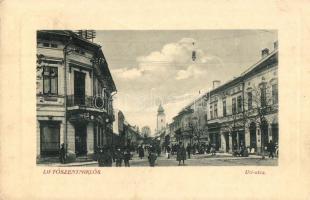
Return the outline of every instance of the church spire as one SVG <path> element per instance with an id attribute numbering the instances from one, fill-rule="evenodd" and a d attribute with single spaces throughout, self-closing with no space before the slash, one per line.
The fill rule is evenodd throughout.
<path id="1" fill-rule="evenodd" d="M 158 108 L 158 115 L 160 113 L 164 113 L 164 110 L 161 104 L 160 104 Z"/>

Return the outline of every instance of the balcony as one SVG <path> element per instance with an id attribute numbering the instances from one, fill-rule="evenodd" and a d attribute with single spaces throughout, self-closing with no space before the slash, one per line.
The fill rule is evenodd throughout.
<path id="1" fill-rule="evenodd" d="M 68 110 L 84 110 L 100 112 L 104 112 L 110 115 L 114 114 L 113 113 L 113 109 L 112 106 L 108 106 L 108 102 L 106 98 L 95 96 L 82 96 L 68 95 L 67 98 L 67 102 Z"/>

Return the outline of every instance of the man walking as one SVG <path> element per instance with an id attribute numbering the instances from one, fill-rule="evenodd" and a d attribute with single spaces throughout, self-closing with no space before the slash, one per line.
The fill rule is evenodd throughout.
<path id="1" fill-rule="evenodd" d="M 186 150 L 188 155 L 188 159 L 190 159 L 191 149 L 192 149 L 190 145 L 191 144 L 188 144 Z"/>
<path id="2" fill-rule="evenodd" d="M 128 147 L 125 151 L 124 155 L 124 159 L 125 167 L 130 167 L 129 159 L 130 160 L 131 159 L 131 155 L 130 150 Z"/>
<path id="3" fill-rule="evenodd" d="M 115 154 L 116 167 L 121 167 L 122 166 L 122 162 L 124 158 L 124 155 L 120 148 L 117 148 Z"/>
<path id="4" fill-rule="evenodd" d="M 144 150 L 141 144 L 138 148 L 139 159 L 140 158 L 141 160 L 144 156 Z"/>
<path id="5" fill-rule="evenodd" d="M 184 163 L 186 159 L 186 150 L 184 146 L 185 145 L 180 143 L 179 147 L 177 151 L 177 161 L 179 161 L 179 164 L 178 165 L 180 166 L 182 160 L 184 166 L 185 163 Z"/>
<path id="6" fill-rule="evenodd" d="M 170 159 L 170 157 L 171 149 L 169 145 L 168 145 L 166 149 L 167 153 L 167 158 Z"/>
<path id="7" fill-rule="evenodd" d="M 65 153 L 64 142 L 63 144 L 62 142 L 61 147 L 59 151 L 59 158 L 61 163 L 64 164 L 65 162 Z"/>
<path id="8" fill-rule="evenodd" d="M 152 168 L 153 167 L 155 166 L 155 162 L 157 158 L 157 153 L 156 155 L 155 148 L 153 147 L 151 147 L 149 152 L 148 161 L 149 159 L 149 164 Z"/>
<path id="9" fill-rule="evenodd" d="M 275 146 L 275 145 L 271 139 L 268 145 L 267 149 L 269 153 L 269 158 L 274 158 Z"/>

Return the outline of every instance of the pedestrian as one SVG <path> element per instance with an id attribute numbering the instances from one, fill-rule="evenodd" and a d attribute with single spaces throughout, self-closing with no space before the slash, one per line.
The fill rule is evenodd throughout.
<path id="1" fill-rule="evenodd" d="M 141 160 L 144 156 L 144 150 L 141 144 L 138 148 L 138 153 Z"/>
<path id="2" fill-rule="evenodd" d="M 211 151 L 211 147 L 210 143 L 207 144 L 206 152 L 208 155 Z"/>
<path id="3" fill-rule="evenodd" d="M 112 157 L 112 153 L 110 147 L 106 146 L 105 146 L 103 150 L 103 165 L 106 167 L 110 167 L 112 166 L 112 162 L 113 158 Z"/>
<path id="4" fill-rule="evenodd" d="M 149 153 L 148 159 L 149 163 L 150 166 L 153 167 L 155 166 L 155 162 L 157 158 L 157 155 L 154 147 L 151 147 Z"/>
<path id="5" fill-rule="evenodd" d="M 167 158 L 170 159 L 170 157 L 171 149 L 169 145 L 168 145 L 166 149 L 167 153 Z"/>
<path id="6" fill-rule="evenodd" d="M 121 150 L 120 148 L 117 148 L 115 152 L 115 155 L 116 167 L 121 167 L 122 166 L 122 162 L 124 158 L 124 154 Z"/>
<path id="7" fill-rule="evenodd" d="M 128 148 L 126 148 L 124 155 L 124 159 L 125 167 L 130 167 L 129 159 L 130 160 L 131 160 L 131 156 L 130 149 Z"/>
<path id="8" fill-rule="evenodd" d="M 98 163 L 99 167 L 103 167 L 104 165 L 104 161 L 103 148 L 101 147 L 99 147 L 98 158 Z"/>
<path id="9" fill-rule="evenodd" d="M 271 139 L 268 145 L 267 150 L 269 153 L 269 158 L 274 158 L 275 146 L 275 145 Z"/>
<path id="10" fill-rule="evenodd" d="M 59 151 L 59 157 L 60 163 L 64 164 L 65 162 L 65 153 L 64 142 L 63 144 L 62 142 L 61 147 Z"/>
<path id="11" fill-rule="evenodd" d="M 192 149 L 190 145 L 188 143 L 186 150 L 188 155 L 188 159 L 190 159 L 191 149 Z"/>
<path id="12" fill-rule="evenodd" d="M 184 163 L 186 159 L 186 150 L 184 146 L 185 145 L 180 143 L 179 147 L 177 151 L 177 161 L 179 161 L 179 164 L 178 165 L 180 166 L 182 160 L 184 166 L 185 163 Z"/>
<path id="13" fill-rule="evenodd" d="M 275 157 L 278 157 L 279 155 L 279 148 L 278 143 L 275 143 Z"/>

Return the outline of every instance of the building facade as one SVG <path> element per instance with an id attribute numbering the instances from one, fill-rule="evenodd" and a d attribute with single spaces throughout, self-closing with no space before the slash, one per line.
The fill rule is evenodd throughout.
<path id="1" fill-rule="evenodd" d="M 181 139 L 184 143 L 188 143 L 188 138 L 197 142 L 206 142 L 210 144 L 214 144 L 218 151 L 231 152 L 243 146 L 247 147 L 250 152 L 259 154 L 266 149 L 267 143 L 271 140 L 276 143 L 279 143 L 278 117 L 278 45 L 276 41 L 273 50 L 270 54 L 268 49 L 262 50 L 262 56 L 260 60 L 239 76 L 220 86 L 218 81 L 213 85 L 213 89 L 197 99 L 184 108 L 173 120 L 170 126 L 176 139 Z"/>
<path id="2" fill-rule="evenodd" d="M 76 157 L 92 158 L 98 148 L 111 142 L 111 136 L 113 135 L 112 124 L 114 120 L 113 109 L 113 96 L 116 92 L 116 88 L 108 67 L 108 65 L 100 46 L 78 35 L 71 31 L 37 31 L 37 90 L 36 94 L 37 108 L 37 159 L 52 156 L 57 156 L 61 146 L 63 143 L 69 160 L 74 161 Z"/>

